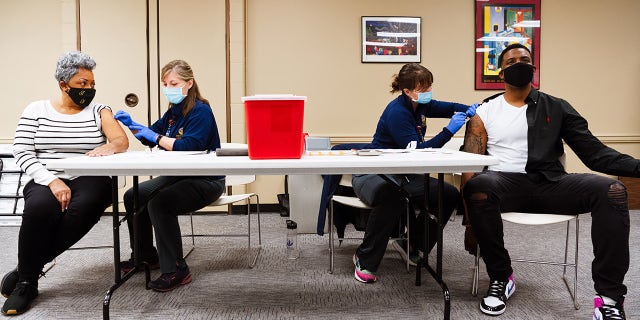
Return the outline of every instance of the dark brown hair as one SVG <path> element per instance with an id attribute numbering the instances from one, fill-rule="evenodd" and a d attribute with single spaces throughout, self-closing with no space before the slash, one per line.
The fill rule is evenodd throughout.
<path id="1" fill-rule="evenodd" d="M 433 75 L 428 69 L 417 63 L 408 63 L 403 66 L 398 74 L 394 75 L 391 85 L 392 90 L 389 92 L 394 93 L 400 91 L 406 88 L 413 91 L 415 88 L 424 89 L 431 87 L 433 80 Z"/>

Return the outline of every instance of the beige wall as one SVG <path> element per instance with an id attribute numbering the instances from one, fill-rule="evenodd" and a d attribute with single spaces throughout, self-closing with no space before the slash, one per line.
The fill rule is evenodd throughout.
<path id="1" fill-rule="evenodd" d="M 297 0 L 247 0 L 247 93 L 292 93 L 309 97 L 305 110 L 305 130 L 313 135 L 330 136 L 334 142 L 352 141 L 370 141 L 379 115 L 393 95 L 388 93 L 392 75 L 398 71 L 402 64 L 373 64 L 360 62 L 360 16 L 422 16 L 422 63 L 435 74 L 434 90 L 434 99 L 471 103 L 477 101 L 498 91 L 474 90 L 474 1 L 410 0 L 386 1 L 350 0 L 301 1 Z M 640 157 L 640 109 L 635 89 L 640 87 L 640 61 L 637 57 L 640 48 L 637 33 L 640 28 L 640 0 L 623 0 L 604 2 L 599 0 L 543 1 L 541 16 L 541 90 L 566 99 L 589 120 L 591 131 L 607 144 L 621 151 Z M 568 164 L 570 171 L 589 171 L 569 151 Z M 442 120 L 430 120 L 427 135 L 435 135 L 447 122 Z"/>
<path id="2" fill-rule="evenodd" d="M 360 63 L 360 17 L 364 15 L 402 15 L 422 17 L 422 63 L 435 73 L 434 98 L 471 103 L 477 101 L 497 91 L 474 90 L 474 7 L 472 1 L 403 0 L 391 2 L 378 1 L 374 7 L 369 0 L 340 1 L 248 0 L 247 47 L 248 93 L 286 92 L 309 96 L 306 110 L 305 127 L 310 133 L 317 135 L 371 137 L 380 113 L 393 96 L 388 93 L 391 77 L 402 65 Z M 636 108 L 635 89 L 640 83 L 640 63 L 637 58 L 639 45 L 636 31 L 640 26 L 640 2 L 632 0 L 605 3 L 598 0 L 581 1 L 542 1 L 541 69 L 541 90 L 567 99 L 591 121 L 591 127 L 596 134 L 605 138 L 632 137 L 636 143 L 640 130 L 635 124 L 640 117 L 640 108 Z M 430 134 L 435 134 L 446 122 L 432 122 Z"/>
<path id="3" fill-rule="evenodd" d="M 2 98 L 2 116 L 0 120 L 0 143 L 12 143 L 15 128 L 22 111 L 27 104 L 34 100 L 52 96 L 58 92 L 54 76 L 55 62 L 60 52 L 71 49 L 75 47 L 75 19 L 73 1 L 38 1 L 38 5 L 33 5 L 30 1 L 12 0 L 5 0 L 0 3 L 0 50 L 0 68 L 3 74 L 3 83 L 0 87 L 0 94 Z"/>
<path id="4" fill-rule="evenodd" d="M 422 63 L 435 73 L 434 94 L 435 99 L 473 103 L 495 92 L 474 90 L 474 1 L 409 0 L 381 1 L 361 0 L 230 0 L 230 61 L 230 92 L 227 99 L 226 83 L 224 0 L 198 1 L 160 0 L 160 63 L 179 57 L 191 62 L 204 95 L 213 101 L 213 107 L 224 141 L 228 120 L 233 142 L 244 142 L 244 115 L 240 97 L 260 93 L 290 93 L 309 96 L 305 111 L 305 130 L 313 135 L 328 136 L 335 142 L 370 140 L 380 113 L 393 96 L 388 92 L 392 75 L 398 71 L 401 63 L 360 63 L 360 16 L 422 16 Z M 572 0 L 560 1 L 542 0 L 541 62 L 541 90 L 566 99 L 589 120 L 591 131 L 606 143 L 619 150 L 640 158 L 640 111 L 635 98 L 636 88 L 640 87 L 640 45 L 637 34 L 640 29 L 640 1 L 632 0 Z M 3 116 L 0 120 L 0 143 L 10 143 L 19 114 L 28 102 L 59 94 L 52 75 L 56 58 L 63 51 L 74 49 L 76 45 L 75 0 L 2 0 L 0 4 L 1 65 L 5 79 L 0 89 L 3 99 Z M 144 0 L 112 1 L 80 0 L 82 7 L 99 9 L 104 6 L 104 22 L 81 20 L 81 26 L 92 29 L 83 30 L 83 43 L 96 48 L 98 67 L 96 71 L 100 100 L 112 105 L 121 105 L 123 91 L 128 88 L 146 91 L 146 78 L 136 80 L 135 84 L 122 85 L 132 72 L 120 62 L 133 56 L 140 65 L 146 46 L 140 24 Z M 275 194 L 282 191 L 282 177 L 260 177 L 254 190 L 260 193 L 264 203 L 275 203 Z M 152 68 L 156 67 L 155 1 L 151 1 L 151 46 Z M 152 73 L 150 107 L 157 108 L 157 74 Z M 447 122 L 442 120 L 429 121 L 428 136 L 437 133 Z M 572 171 L 587 171 L 569 152 L 568 165 Z M 160 98 L 163 110 L 167 102 Z M 152 112 L 152 121 L 159 116 Z"/>

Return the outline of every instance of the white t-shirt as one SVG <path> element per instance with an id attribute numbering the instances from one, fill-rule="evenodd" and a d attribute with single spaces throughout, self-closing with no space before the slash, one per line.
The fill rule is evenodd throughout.
<path id="1" fill-rule="evenodd" d="M 525 173 L 525 168 L 528 158 L 527 121 L 526 117 L 527 105 L 517 107 L 513 106 L 506 102 L 503 95 L 477 107 L 477 113 L 482 120 L 488 136 L 487 147 L 487 153 L 499 160 L 499 164 L 487 167 L 490 171 L 513 172 Z"/>

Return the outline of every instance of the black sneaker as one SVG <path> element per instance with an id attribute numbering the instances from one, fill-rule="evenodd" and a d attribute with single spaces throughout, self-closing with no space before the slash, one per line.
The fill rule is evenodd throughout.
<path id="1" fill-rule="evenodd" d="M 129 259 L 129 260 L 120 262 L 120 266 L 121 272 L 126 273 L 134 269 L 135 268 L 135 264 L 133 258 Z M 152 262 L 154 263 L 147 262 L 149 266 L 150 270 L 156 270 L 160 268 L 160 266 L 159 261 Z"/>
<path id="2" fill-rule="evenodd" d="M 31 303 L 38 295 L 37 283 L 34 284 L 30 282 L 26 281 L 18 282 L 15 288 L 11 294 L 5 302 L 2 308 L 2 314 L 7 315 L 16 315 L 21 314 L 27 311 L 30 307 Z"/>
<path id="3" fill-rule="evenodd" d="M 178 268 L 177 272 L 169 273 L 163 273 L 160 277 L 153 281 L 149 282 L 149 287 L 155 291 L 161 292 L 165 292 L 170 291 L 176 288 L 181 285 L 186 285 L 192 281 L 192 277 L 190 272 L 188 266 L 183 269 Z"/>
<path id="4" fill-rule="evenodd" d="M 6 274 L 5 274 L 2 280 L 0 287 L 1 287 L 0 292 L 5 298 L 8 298 L 16 287 L 19 281 L 19 274 L 16 266 L 16 268 Z"/>
<path id="5" fill-rule="evenodd" d="M 155 246 L 153 249 L 148 249 L 148 252 L 144 250 L 142 252 L 142 261 L 145 261 L 149 266 L 150 270 L 156 270 L 160 268 L 159 259 Z M 126 273 L 134 269 L 135 268 L 134 257 L 132 252 L 129 260 L 125 261 L 120 261 L 120 266 L 121 272 Z"/>
<path id="6" fill-rule="evenodd" d="M 506 311 L 506 302 L 511 295 L 515 292 L 515 282 L 512 275 L 505 281 L 491 280 L 487 295 L 481 300 L 480 308 L 483 313 L 490 315 L 500 315 Z"/>
<path id="7" fill-rule="evenodd" d="M 594 296 L 594 307 L 593 320 L 625 320 L 626 318 L 623 306 L 623 301 L 619 302 L 607 297 L 599 295 Z"/>

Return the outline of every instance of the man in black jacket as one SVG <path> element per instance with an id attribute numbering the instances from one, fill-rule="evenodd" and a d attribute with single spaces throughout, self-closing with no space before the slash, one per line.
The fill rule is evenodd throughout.
<path id="1" fill-rule="evenodd" d="M 500 77 L 505 83 L 505 93 L 478 107 L 476 115 L 469 122 L 465 138 L 464 151 L 482 154 L 488 153 L 501 161 L 480 174 L 463 174 L 463 194 L 470 218 L 490 280 L 490 286 L 480 305 L 482 313 L 497 315 L 504 313 L 507 299 L 516 291 L 510 257 L 504 246 L 501 212 L 512 211 L 575 214 L 591 212 L 593 221 L 592 236 L 595 257 L 592 266 L 592 273 L 596 294 L 594 301 L 594 319 L 625 319 L 623 303 L 627 288 L 622 282 L 629 267 L 629 216 L 626 187 L 617 180 L 597 174 L 567 174 L 561 160 L 564 154 L 563 140 L 590 169 L 607 174 L 640 177 L 640 161 L 606 146 L 589 131 L 587 122 L 568 102 L 536 90 L 530 84 L 535 70 L 529 49 L 521 44 L 512 44 L 504 49 L 499 57 Z"/>

